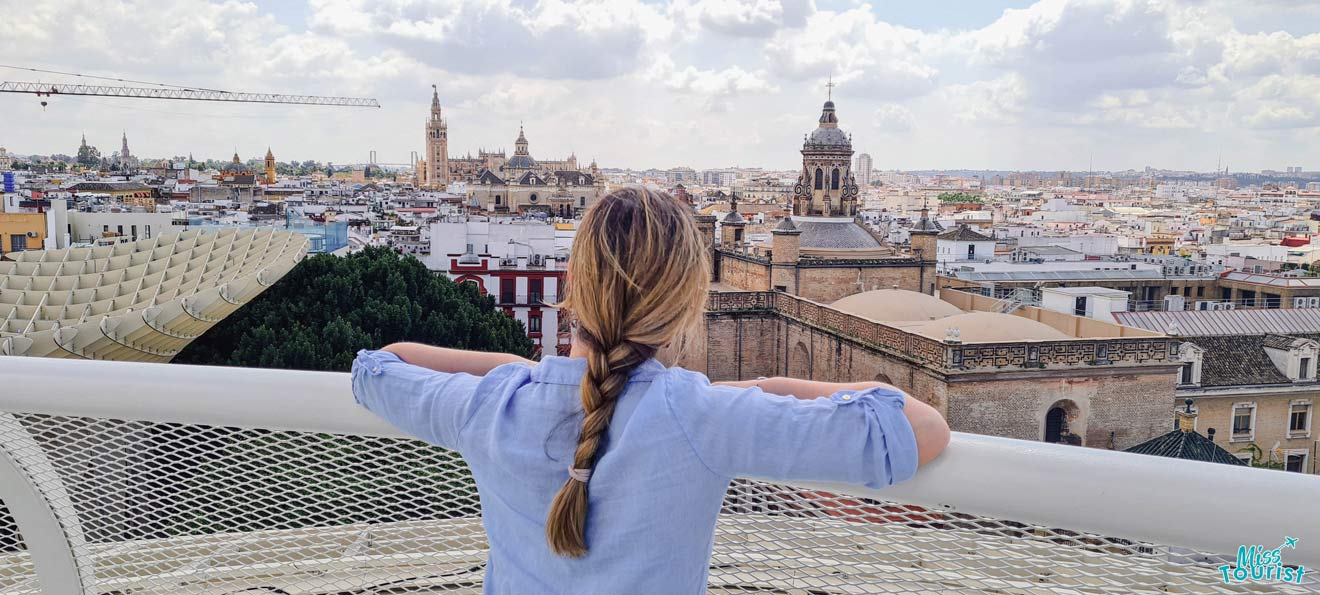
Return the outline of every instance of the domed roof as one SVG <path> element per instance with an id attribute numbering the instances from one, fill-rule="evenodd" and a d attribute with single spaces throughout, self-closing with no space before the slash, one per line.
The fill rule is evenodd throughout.
<path id="1" fill-rule="evenodd" d="M 960 341 L 973 343 L 982 342 L 1006 342 L 1056 340 L 1066 340 L 1074 338 L 1043 323 L 1014 315 L 980 311 L 961 314 L 921 323 L 901 326 L 905 330 L 921 334 L 939 340 L 945 339 L 947 328 L 958 328 Z"/>
<path id="2" fill-rule="evenodd" d="M 822 128 L 815 129 L 810 135 L 809 138 L 810 143 L 820 145 L 850 146 L 846 133 L 837 128 Z"/>
<path id="3" fill-rule="evenodd" d="M 834 309 L 882 322 L 917 321 L 925 322 L 962 314 L 963 310 L 934 296 L 908 290 L 892 289 L 882 289 L 855 294 L 837 300 L 830 305 Z"/>
<path id="4" fill-rule="evenodd" d="M 521 155 L 515 154 L 506 162 L 506 167 L 517 169 L 533 169 L 536 165 L 535 159 L 528 155 Z"/>
<path id="5" fill-rule="evenodd" d="M 851 143 L 846 133 L 838 128 L 838 120 L 834 104 L 832 100 L 824 104 L 820 118 L 818 128 L 811 132 L 805 144 L 810 145 L 819 145 L 851 149 Z"/>

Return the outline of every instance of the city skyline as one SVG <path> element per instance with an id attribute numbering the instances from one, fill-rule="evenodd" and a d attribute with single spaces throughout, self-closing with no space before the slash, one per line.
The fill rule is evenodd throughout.
<path id="1" fill-rule="evenodd" d="M 422 148 L 415 131 L 427 115 L 431 83 L 437 84 L 450 128 L 449 152 L 457 156 L 485 148 L 511 150 L 520 120 L 536 153 L 596 159 L 602 167 L 758 167 L 792 171 L 797 152 L 785 150 L 813 127 L 831 75 L 841 125 L 879 169 L 1122 170 L 1146 167 L 1212 172 L 1217 162 L 1234 171 L 1313 169 L 1320 150 L 1309 141 L 1320 121 L 1320 43 L 1320 9 L 1294 1 L 1184 3 L 1117 0 L 963 3 L 926 11 L 896 3 L 699 1 L 662 4 L 615 2 L 573 7 L 560 3 L 449 3 L 445 6 L 312 0 L 306 4 L 188 1 L 168 5 L 49 3 L 13 12 L 12 35 L 0 42 L 9 64 L 233 90 L 379 97 L 382 109 L 368 110 L 55 97 L 44 111 L 32 96 L 6 95 L 0 100 L 12 117 L 0 143 L 17 153 L 72 153 L 82 132 L 108 155 L 126 128 L 135 153 L 145 156 L 196 155 L 259 157 L 271 145 L 282 160 L 364 163 L 373 149 L 384 163 L 403 163 Z M 70 78 L 4 69 L 3 80 L 66 81 Z M 174 36 L 134 35 L 167 22 Z M 455 33 L 479 22 L 485 34 L 474 40 Z M 81 33 L 55 45 L 50 32 L 72 28 Z"/>

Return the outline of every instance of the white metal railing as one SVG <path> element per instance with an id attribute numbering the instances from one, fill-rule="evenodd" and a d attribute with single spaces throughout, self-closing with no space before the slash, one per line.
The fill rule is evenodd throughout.
<path id="1" fill-rule="evenodd" d="M 0 593 L 352 593 L 386 592 L 478 593 L 485 556 L 475 487 L 457 455 L 410 440 L 352 402 L 347 374 L 31 358 L 0 358 Z M 1295 549 L 1283 549 L 1284 562 L 1320 568 L 1320 477 L 965 434 L 957 434 L 947 452 L 910 482 L 881 491 L 834 485 L 777 485 L 741 479 L 731 487 L 717 530 L 710 582 L 711 593 L 784 592 L 841 593 L 1316 593 L 1319 584 L 1224 583 L 1218 566 L 1232 559 L 1239 545 L 1276 545 L 1286 536 L 1299 538 Z"/>

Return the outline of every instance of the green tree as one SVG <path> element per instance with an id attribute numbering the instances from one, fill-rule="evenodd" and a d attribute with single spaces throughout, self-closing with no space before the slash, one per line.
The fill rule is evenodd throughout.
<path id="1" fill-rule="evenodd" d="M 84 145 L 79 148 L 76 159 L 78 164 L 84 167 L 90 168 L 99 167 L 103 161 L 100 152 L 96 147 L 89 145 Z"/>
<path id="2" fill-rule="evenodd" d="M 497 310 L 492 297 L 480 295 L 472 286 L 456 284 L 434 273 L 412 256 L 401 256 L 386 248 L 370 248 L 345 257 L 319 255 L 306 258 L 280 281 L 196 340 L 173 360 L 178 363 L 318 370 L 348 371 L 357 350 L 400 341 L 410 341 L 466 349 L 505 352 L 531 357 L 534 348 L 521 323 Z"/>
<path id="3" fill-rule="evenodd" d="M 982 197 L 978 195 L 960 192 L 944 192 L 937 195 L 938 200 L 942 202 L 953 203 L 983 203 Z"/>

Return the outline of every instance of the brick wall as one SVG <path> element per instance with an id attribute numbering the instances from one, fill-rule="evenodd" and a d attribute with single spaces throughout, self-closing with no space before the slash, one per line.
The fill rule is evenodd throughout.
<path id="1" fill-rule="evenodd" d="M 771 289 L 770 282 L 770 268 L 768 264 L 731 257 L 722 254 L 720 261 L 720 281 L 729 286 L 751 291 L 763 291 Z"/>
<path id="2" fill-rule="evenodd" d="M 969 372 L 936 368 L 900 354 L 891 354 L 863 342 L 767 310 L 774 296 L 707 314 L 705 347 L 684 355 L 686 367 L 704 372 L 714 381 L 781 375 L 829 382 L 886 381 L 944 412 L 954 430 L 1032 440 L 1042 440 L 1046 412 L 1059 401 L 1071 401 L 1078 418 L 1070 421 L 1070 430 L 1082 436 L 1084 445 L 1107 449 L 1111 430 L 1116 448 L 1127 448 L 1168 431 L 1171 426 L 1175 367 L 1168 365 L 1128 366 L 1105 369 L 1079 364 L 1075 370 L 1010 367 L 999 370 Z"/>
<path id="3" fill-rule="evenodd" d="M 1043 440 L 1045 417 L 1050 408 L 1064 401 L 1071 401 L 1079 413 L 1078 418 L 1069 420 L 1069 430 L 1081 436 L 1085 447 L 1108 448 L 1112 430 L 1116 449 L 1125 449 L 1171 430 L 1174 374 L 1171 369 L 1152 368 L 1133 373 L 1067 376 L 1051 373 L 1039 373 L 1025 378 L 1019 374 L 983 375 L 991 378 L 971 381 L 955 381 L 948 384 L 949 402 L 946 416 L 953 430 L 1029 440 Z"/>

